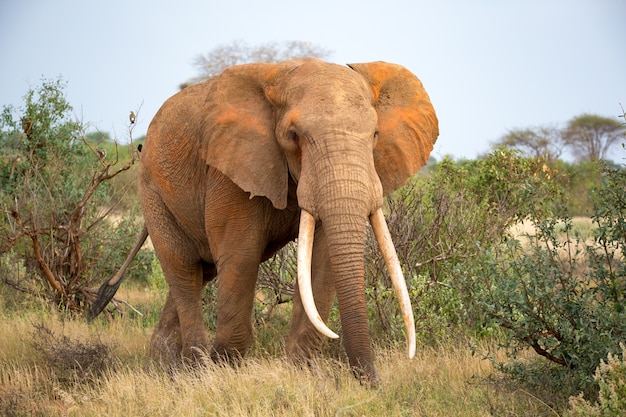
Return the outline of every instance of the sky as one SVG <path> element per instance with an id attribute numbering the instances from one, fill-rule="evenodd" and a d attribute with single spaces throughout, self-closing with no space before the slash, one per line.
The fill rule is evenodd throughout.
<path id="1" fill-rule="evenodd" d="M 572 118 L 587 112 L 617 119 L 626 103 L 626 0 L 526 0 L 522 1 L 460 0 L 423 1 L 419 0 L 320 0 L 303 2 L 295 0 L 257 1 L 252 0 L 100 1 L 68 0 L 0 0 L 0 105 L 20 106 L 27 91 L 45 80 L 60 77 L 67 83 L 66 94 L 77 118 L 89 124 L 89 130 L 107 132 L 121 143 L 128 141 L 128 115 L 131 110 L 139 113 L 133 137 L 144 135 L 153 116 L 164 101 L 178 91 L 178 85 L 199 74 L 193 64 L 194 57 L 226 44 L 241 40 L 252 46 L 273 42 L 306 41 L 332 51 L 329 61 L 343 64 L 383 60 L 405 66 L 422 80 L 439 117 L 440 135 L 432 154 L 437 159 L 447 156 L 472 159 L 489 151 L 492 144 L 512 129 L 546 126 L 563 126 Z"/>

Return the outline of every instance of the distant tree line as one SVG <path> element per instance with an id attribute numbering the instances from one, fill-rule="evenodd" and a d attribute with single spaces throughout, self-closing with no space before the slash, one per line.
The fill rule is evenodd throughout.
<path id="1" fill-rule="evenodd" d="M 531 157 L 542 158 L 548 161 L 553 161 L 560 158 L 565 150 L 569 150 L 578 161 L 611 159 L 612 152 L 624 137 L 625 129 L 618 119 L 591 114 L 583 114 L 573 118 L 562 128 L 551 126 L 542 126 L 511 130 L 497 141 L 496 145 L 519 149 L 526 156 Z"/>

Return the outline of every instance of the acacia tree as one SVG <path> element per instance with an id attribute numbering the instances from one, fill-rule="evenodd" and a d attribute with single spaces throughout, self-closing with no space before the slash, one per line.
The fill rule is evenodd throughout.
<path id="1" fill-rule="evenodd" d="M 541 126 L 532 128 L 520 129 L 511 130 L 498 141 L 497 144 L 509 148 L 515 148 L 519 150 L 527 157 L 542 158 L 548 161 L 559 159 L 565 145 L 561 132 L 558 128 L 551 126 Z"/>
<path id="2" fill-rule="evenodd" d="M 550 161 L 558 159 L 565 148 L 569 148 L 572 154 L 579 160 L 593 160 L 608 159 L 611 148 L 623 137 L 625 130 L 619 121 L 614 119 L 591 114 L 583 114 L 570 120 L 565 128 L 560 128 L 552 126 L 542 126 L 523 129 L 517 129 L 511 130 L 497 141 L 494 145 L 518 149 L 527 157 L 541 158 Z"/>
<path id="3" fill-rule="evenodd" d="M 284 60 L 309 57 L 314 57 L 322 59 L 326 59 L 332 55 L 331 51 L 308 42 L 298 41 L 288 41 L 280 43 L 269 43 L 253 46 L 241 41 L 235 41 L 228 44 L 221 45 L 204 54 L 198 55 L 194 60 L 194 65 L 198 71 L 198 76 L 180 85 L 181 89 L 206 80 L 222 72 L 230 66 L 254 62 L 276 63 Z"/>
<path id="4" fill-rule="evenodd" d="M 614 119 L 591 114 L 584 114 L 571 119 L 563 132 L 563 138 L 566 144 L 577 158 L 582 159 L 594 160 L 605 159 L 609 156 L 609 152 L 614 145 L 617 144 L 624 134 L 624 128 L 619 121 Z"/>
<path id="5" fill-rule="evenodd" d="M 125 165 L 119 162 L 116 153 L 107 157 L 106 152 L 85 140 L 83 124 L 71 118 L 72 108 L 64 94 L 64 86 L 61 80 L 51 81 L 43 80 L 41 86 L 28 92 L 24 98 L 24 108 L 5 106 L 1 114 L 0 125 L 0 282 L 27 293 L 42 296 L 56 305 L 75 310 L 81 310 L 96 292 L 90 289 L 90 283 L 110 274 L 109 268 L 116 263 L 110 259 L 131 246 L 135 233 L 131 217 L 114 227 L 108 222 L 103 221 L 113 209 L 109 180 L 131 167 L 137 158 L 133 156 Z"/>

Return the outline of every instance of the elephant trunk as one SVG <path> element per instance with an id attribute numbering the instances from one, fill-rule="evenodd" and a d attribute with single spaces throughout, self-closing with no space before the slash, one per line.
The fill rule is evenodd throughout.
<path id="1" fill-rule="evenodd" d="M 365 298 L 364 275 L 364 262 L 366 223 L 370 219 L 399 297 L 406 326 L 409 348 L 409 356 L 413 357 L 415 350 L 415 333 L 412 310 L 402 272 L 381 211 L 382 191 L 378 177 L 370 178 L 372 171 L 376 176 L 372 161 L 371 170 L 353 165 L 339 169 L 335 166 L 332 175 L 326 176 L 325 170 L 318 171 L 316 189 L 320 191 L 310 206 L 315 210 L 311 214 L 305 204 L 302 208 L 298 249 L 298 282 L 301 299 L 309 320 L 323 334 L 329 337 L 338 337 L 323 322 L 316 309 L 312 294 L 310 268 L 315 218 L 319 219 L 326 236 L 335 286 L 344 337 L 344 343 L 351 365 L 370 380 L 377 380 L 373 364 Z M 302 195 L 311 195 L 303 191 Z"/>
<path id="2" fill-rule="evenodd" d="M 338 303 L 342 329 L 344 336 L 343 341 L 352 369 L 372 382 L 378 378 L 374 369 L 366 305 L 364 278 L 364 258 L 367 216 L 343 215 L 327 218 L 321 217 L 322 225 L 326 234 L 331 267 L 334 274 L 335 287 Z"/>

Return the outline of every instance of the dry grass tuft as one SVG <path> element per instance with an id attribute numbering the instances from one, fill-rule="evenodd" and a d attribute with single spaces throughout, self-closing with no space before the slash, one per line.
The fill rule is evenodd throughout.
<path id="1" fill-rule="evenodd" d="M 45 363 L 53 371 L 55 376 L 60 382 L 69 383 L 85 383 L 92 379 L 100 376 L 106 370 L 113 366 L 114 360 L 111 347 L 101 341 L 99 335 L 92 335 L 89 339 L 84 340 L 56 333 L 44 323 L 33 324 L 34 329 L 32 333 L 32 345 L 43 357 Z"/>

